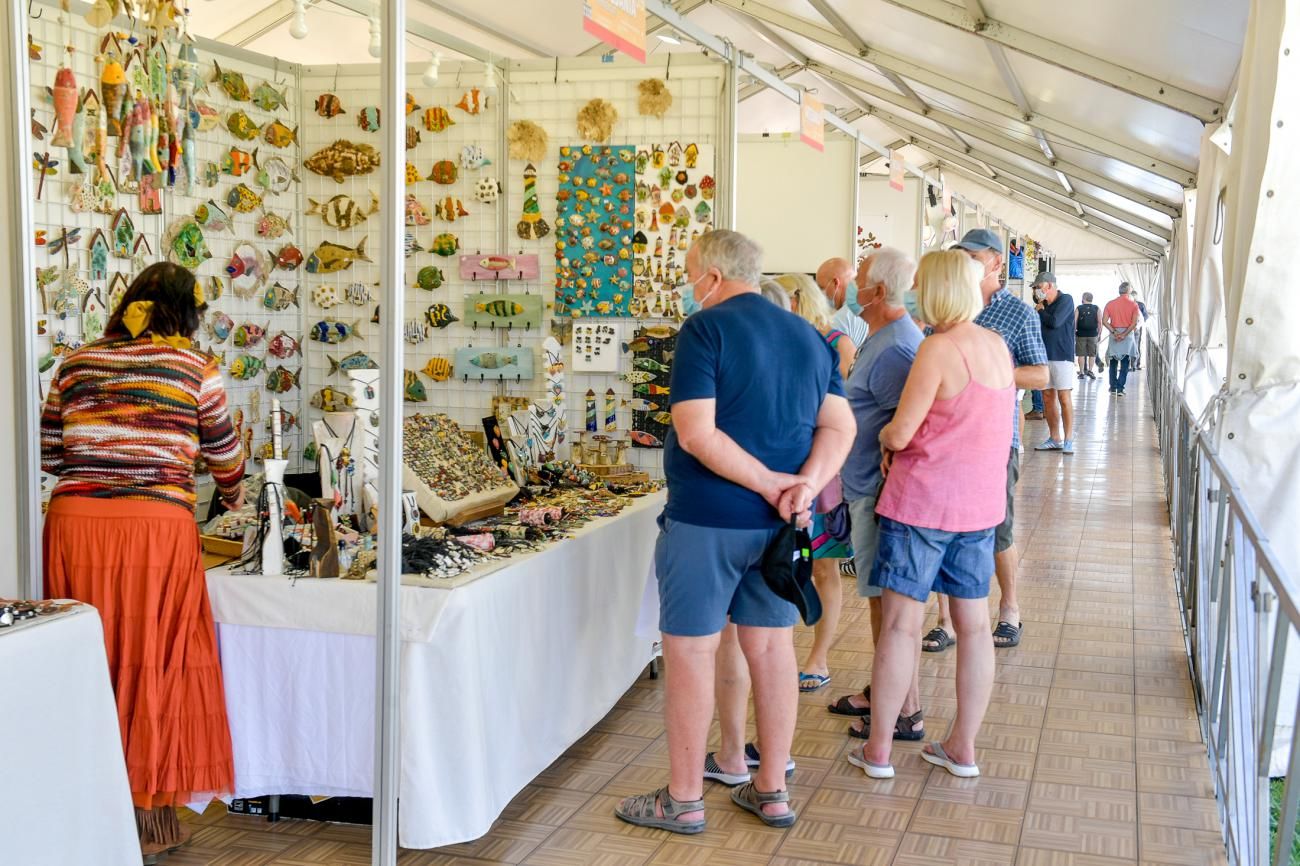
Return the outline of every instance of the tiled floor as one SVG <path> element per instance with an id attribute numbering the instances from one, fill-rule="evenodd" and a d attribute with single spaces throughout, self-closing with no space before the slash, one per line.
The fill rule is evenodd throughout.
<path id="1" fill-rule="evenodd" d="M 900 744 L 895 751 L 896 780 L 874 782 L 846 763 L 846 720 L 825 712 L 827 697 L 862 688 L 869 675 L 872 646 L 866 608 L 849 591 L 841 632 L 832 654 L 833 684 L 821 694 L 803 697 L 794 750 L 799 769 L 790 787 L 801 819 L 788 831 L 770 830 L 733 806 L 721 785 L 706 788 L 709 829 L 698 837 L 677 837 L 620 823 L 611 811 L 619 797 L 655 788 L 666 780 L 666 749 L 661 725 L 662 681 L 640 680 L 600 724 L 516 798 L 488 837 L 441 851 L 405 851 L 399 862 L 406 865 L 520 863 L 542 866 L 705 866 L 709 864 L 804 866 L 819 864 L 1017 864 L 1021 866 L 1109 866 L 1113 864 L 1212 864 L 1225 862 L 1211 783 L 1197 723 L 1170 574 L 1172 555 L 1153 424 L 1138 374 L 1121 402 L 1108 397 L 1103 382 L 1088 383 L 1076 395 L 1078 454 L 1026 454 L 1017 507 L 1025 636 L 1020 648 L 998 652 L 997 682 L 979 746 L 983 777 L 961 781 L 920 761 L 918 744 Z M 208 810 L 188 847 L 168 859 L 174 865 L 369 864 L 369 829 L 234 817 Z M 954 652 L 924 656 L 921 682 L 929 730 L 941 734 L 954 714 Z M 1044 424 L 1030 421 L 1025 437 L 1030 446 L 1043 438 Z M 796 640 L 804 648 L 812 635 L 802 630 Z"/>

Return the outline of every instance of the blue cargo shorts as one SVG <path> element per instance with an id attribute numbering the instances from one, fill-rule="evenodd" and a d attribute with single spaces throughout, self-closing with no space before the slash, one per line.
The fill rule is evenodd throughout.
<path id="1" fill-rule="evenodd" d="M 764 554 L 779 529 L 726 529 L 700 526 L 678 522 L 661 515 L 658 520 L 660 532 L 655 545 L 654 558 L 660 597 L 660 630 L 663 634 L 687 637 L 712 635 L 723 631 L 728 619 L 740 626 L 781 628 L 793 626 L 798 618 L 797 606 L 782 599 L 767 587 L 760 570 Z"/>
<path id="2" fill-rule="evenodd" d="M 932 590 L 961 600 L 987 598 L 994 567 L 994 528 L 968 532 L 953 532 L 912 526 L 881 516 L 879 526 L 879 547 L 870 579 L 871 585 L 890 590 L 924 603 Z"/>

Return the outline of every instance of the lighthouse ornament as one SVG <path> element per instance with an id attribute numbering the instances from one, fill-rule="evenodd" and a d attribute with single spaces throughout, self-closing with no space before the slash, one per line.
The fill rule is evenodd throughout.
<path id="1" fill-rule="evenodd" d="M 549 225 L 542 217 L 537 197 L 536 184 L 537 173 L 533 163 L 527 163 L 524 172 L 524 195 L 523 212 L 517 227 L 517 235 L 523 240 L 535 240 L 545 237 L 551 230 Z"/>

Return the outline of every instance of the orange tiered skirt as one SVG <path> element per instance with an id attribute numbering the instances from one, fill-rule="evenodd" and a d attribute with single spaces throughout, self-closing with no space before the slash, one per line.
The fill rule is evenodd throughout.
<path id="1" fill-rule="evenodd" d="M 214 625 L 207 594 L 197 526 L 192 513 L 179 505 L 147 501 L 63 496 L 52 499 L 44 525 L 44 578 L 47 597 L 75 599 L 97 607 L 103 622 L 108 662 L 114 690 L 129 779 L 135 806 L 141 809 L 174 806 L 233 791 L 233 760 Z"/>

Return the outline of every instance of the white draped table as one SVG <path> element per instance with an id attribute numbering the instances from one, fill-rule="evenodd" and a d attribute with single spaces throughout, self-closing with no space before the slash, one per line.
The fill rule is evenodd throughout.
<path id="1" fill-rule="evenodd" d="M 410 848 L 431 848 L 471 840 L 485 834 L 513 797 L 606 715 L 652 659 L 652 643 L 634 632 L 664 493 L 640 499 L 617 516 L 595 520 L 569 538 L 538 552 L 505 560 L 503 566 L 455 589 L 402 586 L 400 845 Z M 210 571 L 207 584 L 218 629 L 235 758 L 237 796 L 272 794 L 367 796 L 372 794 L 376 584 L 363 582 L 237 575 Z"/>
<path id="2" fill-rule="evenodd" d="M 94 608 L 80 605 L 68 613 L 49 618 L 38 618 L 0 631 L 0 690 L 5 706 L 0 711 L 0 741 L 6 753 L 0 777 L 0 825 L 8 829 L 0 843 L 0 861 L 25 866 L 64 866 L 83 863 L 104 866 L 139 866 L 141 856 L 100 618 Z"/>

